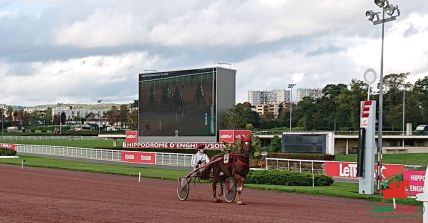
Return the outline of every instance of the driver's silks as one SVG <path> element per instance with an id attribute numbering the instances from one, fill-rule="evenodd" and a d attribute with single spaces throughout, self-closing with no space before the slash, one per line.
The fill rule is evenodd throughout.
<path id="1" fill-rule="evenodd" d="M 227 154 L 224 154 L 224 163 L 228 163 L 229 161 L 229 153 L 225 153 Z"/>

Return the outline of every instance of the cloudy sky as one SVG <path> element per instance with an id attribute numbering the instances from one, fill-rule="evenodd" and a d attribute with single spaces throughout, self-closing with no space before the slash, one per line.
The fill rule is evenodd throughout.
<path id="1" fill-rule="evenodd" d="M 168 1 L 120 0 L 30 0 L 26 1 L 10 0 L 0 0 L 0 104 L 27 105 L 62 103 L 95 103 L 100 99 L 106 102 L 129 102 L 137 98 L 138 74 L 147 70 L 165 71 L 170 70 L 215 66 L 219 63 L 230 63 L 232 68 L 237 70 L 237 102 L 246 101 L 248 90 L 267 89 L 283 89 L 293 82 L 299 87 L 322 87 L 329 83 L 349 83 L 352 78 L 362 79 L 364 69 L 374 68 L 379 74 L 381 26 L 375 26 L 365 19 L 365 10 L 378 9 L 371 0 L 205 0 L 172 0 Z M 410 81 L 414 81 L 428 74 L 428 5 L 426 0 L 390 0 L 401 8 L 401 16 L 395 21 L 385 25 L 385 73 L 411 72 Z"/>

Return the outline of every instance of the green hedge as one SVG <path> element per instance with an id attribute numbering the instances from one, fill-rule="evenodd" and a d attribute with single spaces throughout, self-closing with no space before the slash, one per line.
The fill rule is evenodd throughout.
<path id="1" fill-rule="evenodd" d="M 279 185 L 292 186 L 312 186 L 312 174 L 304 173 L 299 173 L 286 171 L 276 170 L 262 170 L 258 171 L 250 171 L 250 172 L 246 179 L 245 183 L 260 184 Z M 314 174 L 314 182 L 315 186 L 329 186 L 333 184 L 334 180 L 328 176 Z"/>
<path id="2" fill-rule="evenodd" d="M 294 159 L 313 160 L 324 160 L 333 161 L 335 160 L 335 156 L 334 155 L 324 154 L 316 154 L 298 153 L 268 153 L 268 158 L 275 158 Z"/>
<path id="3" fill-rule="evenodd" d="M 0 148 L 0 156 L 14 156 L 16 155 L 16 151 L 11 149 L 5 148 Z"/>

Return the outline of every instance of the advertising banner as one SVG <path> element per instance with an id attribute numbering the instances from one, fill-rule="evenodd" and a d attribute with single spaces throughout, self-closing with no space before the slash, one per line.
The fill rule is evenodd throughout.
<path id="1" fill-rule="evenodd" d="M 240 140 L 242 136 L 243 138 L 251 140 L 252 136 L 251 131 L 249 130 L 219 130 L 219 142 L 222 143 L 224 142 L 229 143 L 234 143 L 239 140 Z"/>
<path id="2" fill-rule="evenodd" d="M 4 144 L 0 143 L 0 148 L 4 148 L 9 149 L 16 150 L 16 145 L 14 144 Z"/>
<path id="3" fill-rule="evenodd" d="M 122 151 L 121 154 L 121 161 L 126 162 L 133 163 L 152 164 L 156 164 L 156 153 L 146 152 L 125 151 Z"/>
<path id="4" fill-rule="evenodd" d="M 195 143 L 175 142 L 148 142 L 128 143 L 124 142 L 123 145 L 124 148 L 130 148 L 145 149 L 150 148 L 159 149 L 163 148 L 168 149 L 195 149 L 201 144 L 205 144 L 205 148 L 211 150 L 219 150 L 223 149 L 223 144 L 221 143 Z"/>
<path id="5" fill-rule="evenodd" d="M 425 171 L 404 171 L 403 175 L 403 179 L 408 181 L 409 183 L 409 190 L 406 190 L 406 195 L 409 196 L 416 196 L 416 194 L 423 193 L 423 189 L 425 180 Z"/>
<path id="6" fill-rule="evenodd" d="M 325 162 L 325 175 L 333 177 L 353 178 L 357 178 L 357 163 L 353 162 L 345 162 L 327 161 L 329 162 Z M 382 178 L 385 179 L 391 176 L 397 175 L 398 174 L 402 174 L 404 171 L 404 165 L 400 164 L 384 164 L 382 167 Z M 377 165 L 375 165 L 375 172 L 377 169 Z"/>
<path id="7" fill-rule="evenodd" d="M 133 131 L 127 130 L 125 134 L 126 135 L 125 140 L 126 143 L 137 143 L 138 141 L 138 133 L 137 131 Z"/>

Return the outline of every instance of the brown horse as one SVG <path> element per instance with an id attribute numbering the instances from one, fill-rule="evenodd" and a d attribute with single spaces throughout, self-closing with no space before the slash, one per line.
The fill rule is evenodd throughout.
<path id="1" fill-rule="evenodd" d="M 214 202 L 220 202 L 222 201 L 217 199 L 216 194 L 217 183 L 222 182 L 229 177 L 233 177 L 234 181 L 238 183 L 237 192 L 238 195 L 237 200 L 237 204 L 245 204 L 241 200 L 240 196 L 242 191 L 245 179 L 250 169 L 249 158 L 250 158 L 251 148 L 249 140 L 241 139 L 242 142 L 238 153 L 230 153 L 228 163 L 224 163 L 223 154 L 216 155 L 210 160 L 214 161 L 218 160 L 217 162 L 213 162 L 210 166 L 213 170 L 213 179 L 212 186 L 213 192 Z M 222 175 L 219 173 L 223 173 Z"/>

